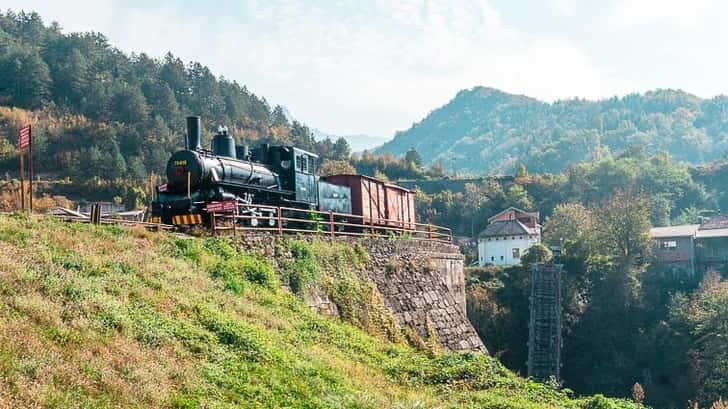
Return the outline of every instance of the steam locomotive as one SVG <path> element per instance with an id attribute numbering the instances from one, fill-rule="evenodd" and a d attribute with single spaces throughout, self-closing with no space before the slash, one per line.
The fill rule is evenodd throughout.
<path id="1" fill-rule="evenodd" d="M 210 224 L 210 216 L 207 210 L 210 203 L 220 202 L 233 203 L 239 208 L 239 214 L 252 216 L 245 219 L 254 227 L 263 221 L 274 227 L 277 217 L 275 209 L 267 206 L 326 211 L 349 214 L 352 210 L 351 187 L 333 184 L 320 179 L 316 174 L 319 159 L 317 155 L 293 146 L 274 146 L 263 144 L 251 150 L 248 146 L 236 146 L 234 139 L 225 127 L 220 127 L 212 139 L 212 150 L 203 149 L 200 144 L 200 116 L 186 118 L 187 132 L 185 149 L 174 153 L 168 161 L 166 169 L 167 182 L 157 187 L 156 197 L 151 206 L 151 221 L 177 225 Z"/>

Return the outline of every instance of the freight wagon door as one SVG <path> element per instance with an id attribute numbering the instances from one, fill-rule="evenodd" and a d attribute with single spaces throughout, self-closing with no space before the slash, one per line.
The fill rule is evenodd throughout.
<path id="1" fill-rule="evenodd" d="M 365 178 L 360 178 L 361 192 L 360 198 L 362 205 L 362 224 L 372 224 L 373 220 L 372 219 L 373 210 L 372 209 L 372 190 L 371 181 Z"/>
<path id="2" fill-rule="evenodd" d="M 415 194 L 410 192 L 406 196 L 406 203 L 405 205 L 407 209 L 407 214 L 408 218 L 407 219 L 409 223 L 407 228 L 411 229 L 415 229 L 416 218 L 415 199 Z"/>
<path id="3" fill-rule="evenodd" d="M 382 225 L 386 225 L 387 213 L 387 197 L 386 186 L 380 182 L 376 182 L 377 192 L 378 197 L 376 205 L 377 210 L 375 223 Z"/>
<path id="4" fill-rule="evenodd" d="M 382 188 L 382 184 L 376 181 L 365 178 L 361 178 L 362 194 L 362 214 L 365 224 L 380 224 L 385 212 L 384 205 L 384 192 Z"/>
<path id="5" fill-rule="evenodd" d="M 386 192 L 387 218 L 388 220 L 386 224 L 395 227 L 403 227 L 403 221 L 404 221 L 402 209 L 403 198 L 402 197 L 404 193 L 397 189 L 391 186 L 385 186 Z"/>

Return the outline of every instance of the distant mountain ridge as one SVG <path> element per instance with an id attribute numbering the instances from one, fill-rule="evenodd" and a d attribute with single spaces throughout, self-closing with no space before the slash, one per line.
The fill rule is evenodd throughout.
<path id="1" fill-rule="evenodd" d="M 375 136 L 371 136 L 363 134 L 343 135 L 330 134 L 312 127 L 311 131 L 316 141 L 319 141 L 328 138 L 334 141 L 342 136 L 349 144 L 352 152 L 361 152 L 365 150 L 371 150 L 380 146 L 387 142 L 389 138 Z"/>
<path id="2" fill-rule="evenodd" d="M 405 131 L 400 132 L 375 152 L 402 155 L 413 146 L 419 152 L 426 166 L 440 162 L 445 168 L 473 174 L 511 173 L 519 163 L 524 163 L 531 172 L 562 172 L 569 164 L 590 160 L 630 149 L 643 149 L 648 153 L 667 152 L 677 160 L 693 164 L 698 164 L 722 158 L 728 147 L 728 97 L 722 95 L 706 100 L 680 90 L 664 89 L 594 101 L 575 99 L 547 103 L 527 96 L 510 94 L 493 88 L 476 87 L 459 91 L 454 98 Z"/>
<path id="3" fill-rule="evenodd" d="M 310 128 L 311 133 L 316 141 L 321 141 L 328 138 L 334 141 L 342 137 L 348 142 L 352 153 L 357 152 L 362 152 L 366 150 L 372 150 L 379 147 L 392 138 L 390 138 L 360 134 L 339 135 L 325 132 L 317 128 Z M 289 122 L 292 122 L 297 119 L 286 106 L 281 106 L 284 115 Z"/>

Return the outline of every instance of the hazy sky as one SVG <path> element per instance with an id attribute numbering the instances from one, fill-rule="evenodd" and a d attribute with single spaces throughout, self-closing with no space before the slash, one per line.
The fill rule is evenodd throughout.
<path id="1" fill-rule="evenodd" d="M 523 1 L 504 0 L 300 1 L 293 0 L 121 1 L 2 0 L 0 8 L 36 10 L 49 22 L 56 19 L 66 32 L 96 30 L 107 35 L 112 44 L 126 51 L 144 52 L 160 58 L 169 50 L 186 61 L 196 60 L 211 67 L 215 73 L 237 81 L 272 103 L 286 106 L 295 117 L 328 133 L 392 136 L 395 130 L 404 130 L 455 95 L 458 90 L 480 84 L 548 100 L 576 97 L 598 98 L 657 88 L 680 88 L 706 98 L 728 92 L 728 24 L 724 24 L 728 2 L 716 0 L 625 0 L 607 1 L 545 0 Z"/>

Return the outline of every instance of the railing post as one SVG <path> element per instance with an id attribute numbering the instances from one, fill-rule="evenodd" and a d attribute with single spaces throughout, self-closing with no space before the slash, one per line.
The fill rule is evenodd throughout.
<path id="1" fill-rule="evenodd" d="M 213 236 L 217 236 L 216 223 L 215 212 L 211 212 L 210 215 L 211 229 L 212 227 Z"/>
<path id="2" fill-rule="evenodd" d="M 331 211 L 329 211 L 329 218 L 330 234 L 333 238 L 334 234 L 334 221 L 333 212 Z"/>
<path id="3" fill-rule="evenodd" d="M 233 214 L 232 223 L 233 234 L 234 240 L 236 237 L 236 231 L 238 216 L 238 212 L 237 203 Z"/>
<path id="4" fill-rule="evenodd" d="M 428 224 L 428 239 L 432 239 L 432 225 L 430 224 Z"/>
<path id="5" fill-rule="evenodd" d="M 282 221 L 281 208 L 279 205 L 277 208 L 277 216 L 278 234 L 281 235 L 282 235 L 283 231 Z"/>

